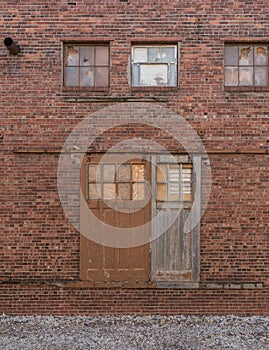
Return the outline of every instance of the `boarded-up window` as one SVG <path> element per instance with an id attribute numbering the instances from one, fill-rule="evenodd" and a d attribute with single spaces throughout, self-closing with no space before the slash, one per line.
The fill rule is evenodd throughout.
<path id="1" fill-rule="evenodd" d="M 109 84 L 109 45 L 95 45 L 65 44 L 64 49 L 64 86 L 85 87 L 107 87 Z"/>
<path id="2" fill-rule="evenodd" d="M 157 167 L 157 190 L 156 197 L 158 201 L 192 201 L 192 164 L 170 164 L 160 163 Z"/>
<path id="3" fill-rule="evenodd" d="M 225 45 L 225 55 L 224 59 L 225 69 L 225 86 L 268 86 L 268 45 L 255 45 L 251 44 L 249 45 L 243 44 L 241 45 Z"/>
<path id="4" fill-rule="evenodd" d="M 88 164 L 88 200 L 96 199 L 113 200 L 143 200 L 145 196 L 145 163 L 135 162 L 133 163 L 125 163 L 121 164 L 117 163 L 104 163 L 100 164 L 94 163 Z"/>
<path id="5" fill-rule="evenodd" d="M 132 46 L 132 86 L 177 86 L 177 45 L 147 46 L 142 46 Z"/>

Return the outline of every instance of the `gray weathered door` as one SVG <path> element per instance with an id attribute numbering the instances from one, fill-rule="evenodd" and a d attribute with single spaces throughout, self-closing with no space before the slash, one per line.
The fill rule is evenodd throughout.
<path id="1" fill-rule="evenodd" d="M 156 219 L 152 227 L 152 238 L 164 231 L 164 232 L 151 243 L 152 257 L 151 279 L 158 282 L 176 282 L 197 282 L 199 278 L 199 224 L 188 232 L 184 227 L 188 219 L 192 222 L 193 211 L 191 210 L 194 200 L 194 192 L 197 197 L 200 192 L 196 186 L 200 187 L 200 157 L 194 157 L 192 161 L 188 156 L 178 156 L 171 160 L 171 157 L 165 156 L 157 156 L 153 158 L 154 167 L 152 173 L 152 183 L 156 185 L 153 191 L 152 208 L 152 217 Z M 194 173 L 194 163 L 196 171 Z M 200 201 L 200 198 L 195 199 Z"/>

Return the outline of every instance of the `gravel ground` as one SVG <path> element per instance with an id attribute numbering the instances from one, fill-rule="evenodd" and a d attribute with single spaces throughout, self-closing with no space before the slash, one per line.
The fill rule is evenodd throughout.
<path id="1" fill-rule="evenodd" d="M 246 317 L 224 316 L 220 317 L 176 316 L 148 316 L 144 317 L 136 316 L 100 317 L 59 317 L 45 316 L 18 317 L 0 316 L 0 350 L 55 349 L 59 350 L 116 349 L 132 350 L 139 349 L 185 349 L 189 350 L 212 349 L 237 349 L 242 350 L 247 349 L 264 350 L 269 349 L 269 317 Z"/>

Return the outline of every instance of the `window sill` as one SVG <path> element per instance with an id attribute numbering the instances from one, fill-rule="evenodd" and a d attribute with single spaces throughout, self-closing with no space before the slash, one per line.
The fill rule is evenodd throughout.
<path id="1" fill-rule="evenodd" d="M 132 92 L 145 92 L 143 91 L 150 92 L 164 92 L 175 91 L 179 90 L 179 86 L 132 86 L 131 89 Z"/>
<path id="2" fill-rule="evenodd" d="M 109 91 L 109 87 L 62 87 L 62 92 L 72 92 L 77 93 L 94 92 L 103 92 L 108 93 Z"/>
<path id="3" fill-rule="evenodd" d="M 269 92 L 269 86 L 225 86 L 224 89 L 225 92 Z"/>

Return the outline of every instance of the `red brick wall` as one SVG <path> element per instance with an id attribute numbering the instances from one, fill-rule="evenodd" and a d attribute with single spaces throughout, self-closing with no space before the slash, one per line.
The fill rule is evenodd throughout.
<path id="1" fill-rule="evenodd" d="M 9 314 L 38 313 L 70 314 L 119 313 L 209 313 L 268 314 L 269 269 L 268 190 L 269 169 L 268 164 L 268 92 L 225 91 L 223 84 L 223 56 L 225 40 L 269 40 L 268 10 L 263 0 L 253 2 L 239 1 L 144 1 L 140 0 L 118 1 L 101 1 L 75 0 L 69 6 L 67 0 L 47 1 L 5 1 L 1 6 L 0 31 L 3 39 L 10 36 L 20 45 L 21 53 L 16 56 L 9 55 L 4 45 L 0 45 L 0 99 L 1 131 L 4 135 L 0 142 L 0 176 L 1 180 L 0 203 L 1 228 L 0 233 L 0 282 L 0 311 Z M 58 152 L 71 130 L 84 118 L 129 96 L 139 102 L 139 98 L 155 98 L 159 104 L 182 116 L 197 130 L 205 130 L 203 140 L 210 157 L 212 172 L 212 191 L 209 203 L 201 223 L 201 290 L 92 289 L 66 285 L 62 287 L 51 286 L 52 281 L 79 281 L 79 235 L 65 217 L 57 191 L 57 176 Z M 75 91 L 61 88 L 61 44 L 63 40 L 109 40 L 111 57 L 110 87 L 108 92 Z M 181 41 L 179 87 L 170 89 L 131 89 L 128 83 L 127 67 L 132 42 L 148 41 L 156 42 Z M 103 101 L 70 102 L 70 97 L 104 97 Z M 245 289 L 228 289 L 223 286 L 232 282 Z M 262 284 L 262 288 L 248 289 L 247 282 Z M 219 289 L 210 289 L 209 283 L 219 283 Z M 47 283 L 33 287 L 33 281 Z M 167 125 L 167 129 L 173 130 L 173 125 Z"/>

